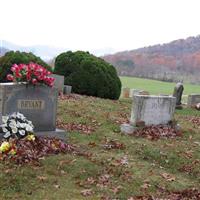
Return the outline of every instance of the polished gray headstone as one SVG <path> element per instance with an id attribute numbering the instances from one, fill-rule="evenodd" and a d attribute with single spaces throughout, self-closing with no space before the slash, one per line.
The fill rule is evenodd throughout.
<path id="1" fill-rule="evenodd" d="M 47 86 L 33 86 L 22 84 L 0 84 L 0 112 L 4 115 L 11 114 L 14 112 L 19 112 L 25 115 L 27 119 L 32 121 L 34 126 L 34 131 L 55 131 L 56 127 L 57 100 L 58 98 L 58 88 L 51 88 Z"/>

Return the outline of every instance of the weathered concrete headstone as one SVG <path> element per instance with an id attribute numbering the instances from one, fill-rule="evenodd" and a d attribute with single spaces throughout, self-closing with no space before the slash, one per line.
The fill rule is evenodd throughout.
<path id="1" fill-rule="evenodd" d="M 19 112 L 25 115 L 25 116 L 34 123 L 35 131 L 54 131 L 56 128 L 56 121 L 57 103 L 58 91 L 56 88 L 52 88 L 45 86 L 33 86 L 21 84 L 5 83 L 0 83 L 0 112 L 3 115 L 11 114 L 14 112 Z"/>
<path id="2" fill-rule="evenodd" d="M 64 85 L 63 94 L 71 94 L 72 86 L 66 85 Z"/>
<path id="3" fill-rule="evenodd" d="M 187 105 L 190 107 L 194 106 L 199 103 L 200 103 L 200 94 L 191 94 L 189 95 L 188 96 L 188 100 Z"/>
<path id="4" fill-rule="evenodd" d="M 144 121 L 146 126 L 147 125 L 151 125 L 168 124 L 173 118 L 174 110 L 175 112 L 176 98 L 174 97 L 167 96 L 139 95 L 135 95 L 133 98 L 133 103 L 131 115 L 131 123 L 136 125 L 137 121 Z"/>
<path id="5" fill-rule="evenodd" d="M 180 83 L 177 83 L 174 89 L 173 96 L 174 97 L 176 97 L 176 105 L 178 106 L 182 104 L 181 101 L 184 88 L 182 83 L 178 82 Z"/>
<path id="6" fill-rule="evenodd" d="M 140 94 L 138 93 L 142 90 L 136 89 L 130 89 L 130 92 L 129 97 L 132 98 L 134 94 L 135 95 Z"/>
<path id="7" fill-rule="evenodd" d="M 49 75 L 54 78 L 55 78 L 54 85 L 55 88 L 57 88 L 59 93 L 63 93 L 64 85 L 64 76 L 55 74 L 51 74 L 53 75 Z"/>
<path id="8" fill-rule="evenodd" d="M 129 98 L 130 94 L 130 88 L 123 88 L 122 91 L 122 97 L 125 98 Z"/>

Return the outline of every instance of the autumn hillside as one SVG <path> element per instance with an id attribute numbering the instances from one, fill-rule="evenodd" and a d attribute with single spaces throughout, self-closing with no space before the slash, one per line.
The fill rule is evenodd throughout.
<path id="1" fill-rule="evenodd" d="M 129 51 L 120 52 L 112 55 L 108 55 L 103 58 L 107 61 L 113 64 L 117 69 L 120 75 L 130 75 L 139 77 L 152 78 L 161 80 L 172 81 L 184 80 L 193 83 L 200 83 L 200 36 L 196 37 L 190 37 L 186 39 L 182 39 L 173 41 L 172 42 L 160 45 L 160 44 Z"/>
<path id="2" fill-rule="evenodd" d="M 181 126 L 181 131 L 177 131 L 173 128 L 160 126 L 158 127 L 152 126 L 141 130 L 129 135 L 122 134 L 120 131 L 120 125 L 129 121 L 131 111 L 132 103 L 131 99 L 109 100 L 73 94 L 61 97 L 59 100 L 57 122 L 57 127 L 67 130 L 68 136 L 68 151 L 59 155 L 58 150 L 55 145 L 50 144 L 45 140 L 37 140 L 36 145 L 25 143 L 32 147 L 26 154 L 21 153 L 18 157 L 11 157 L 10 162 L 1 158 L 0 167 L 0 200 L 108 200 L 148 200 L 152 199 L 189 200 L 199 200 L 200 194 L 200 128 L 200 112 L 187 108 L 176 111 L 175 118 Z M 47 156 L 46 153 L 52 153 L 52 151 L 57 152 L 56 155 Z M 25 163 L 16 165 L 14 158 L 18 161 Z M 41 148 L 41 144 L 45 144 L 45 148 Z M 27 146 L 22 145 L 26 150 Z"/>

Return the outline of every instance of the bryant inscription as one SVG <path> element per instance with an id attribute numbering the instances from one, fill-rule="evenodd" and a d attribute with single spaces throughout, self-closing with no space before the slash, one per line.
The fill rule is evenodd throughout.
<path id="1" fill-rule="evenodd" d="M 45 106 L 45 102 L 41 100 L 18 100 L 18 109 L 23 109 L 38 110 L 43 110 Z"/>

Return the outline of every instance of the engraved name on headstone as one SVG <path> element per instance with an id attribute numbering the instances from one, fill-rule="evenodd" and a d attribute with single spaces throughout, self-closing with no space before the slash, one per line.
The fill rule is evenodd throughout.
<path id="1" fill-rule="evenodd" d="M 42 100 L 20 100 L 22 99 L 18 100 L 17 104 L 19 109 L 28 109 L 43 110 L 45 107 L 45 102 Z"/>

